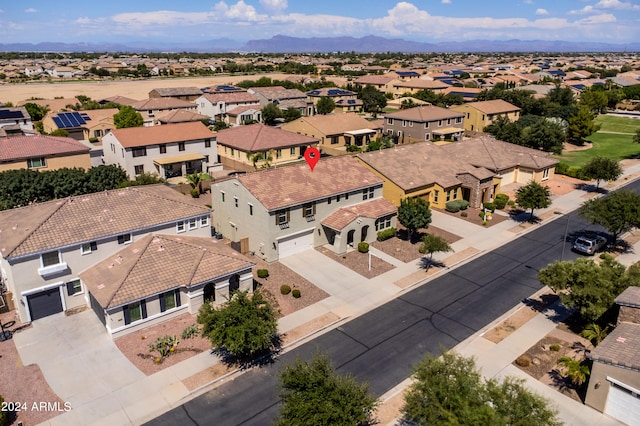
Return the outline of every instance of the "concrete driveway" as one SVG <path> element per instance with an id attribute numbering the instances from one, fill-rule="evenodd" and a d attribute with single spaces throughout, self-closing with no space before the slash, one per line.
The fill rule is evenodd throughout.
<path id="1" fill-rule="evenodd" d="M 68 317 L 63 313 L 34 321 L 31 328 L 18 333 L 13 336 L 17 350 L 24 365 L 37 364 L 41 369 L 45 378 L 52 389 L 63 401 L 71 403 L 72 409 L 106 395 L 144 378 L 144 374 L 128 361 L 115 345 L 94 313 L 88 310 Z"/>

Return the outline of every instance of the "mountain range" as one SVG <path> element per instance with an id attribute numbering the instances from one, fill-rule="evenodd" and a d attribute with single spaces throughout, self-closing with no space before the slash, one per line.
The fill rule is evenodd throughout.
<path id="1" fill-rule="evenodd" d="M 132 41 L 128 43 L 70 43 L 46 42 L 34 44 L 28 43 L 0 43 L 0 51 L 9 52 L 132 52 L 141 53 L 164 52 L 225 53 L 231 52 L 262 53 L 324 53 L 341 52 L 374 53 L 395 52 L 414 53 L 511 52 L 640 52 L 640 42 L 633 42 L 625 45 L 619 44 L 592 42 L 574 42 L 558 40 L 483 40 L 451 41 L 432 43 L 410 41 L 401 39 L 392 39 L 374 36 L 367 36 L 359 38 L 351 37 L 322 37 L 304 38 L 276 35 L 269 39 L 261 39 L 242 42 L 226 38 L 188 43 L 173 43 Z"/>

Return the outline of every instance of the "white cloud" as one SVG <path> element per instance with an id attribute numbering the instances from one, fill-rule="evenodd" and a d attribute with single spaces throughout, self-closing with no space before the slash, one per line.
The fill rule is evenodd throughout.
<path id="1" fill-rule="evenodd" d="M 523 3 L 526 4 L 533 4 L 533 0 L 524 0 Z"/>
<path id="2" fill-rule="evenodd" d="M 628 10 L 640 10 L 640 6 L 632 4 L 631 2 L 622 2 L 618 0 L 601 0 L 595 4 L 594 8 L 605 9 Z"/>
<path id="3" fill-rule="evenodd" d="M 260 4 L 268 11 L 277 14 L 281 14 L 287 9 L 288 5 L 288 0 L 260 0 Z"/>
<path id="4" fill-rule="evenodd" d="M 441 0 L 441 3 L 444 4 L 451 4 L 452 2 L 452 0 Z"/>
<path id="5" fill-rule="evenodd" d="M 571 15 L 585 14 L 596 13 L 597 11 L 590 5 L 588 5 L 578 10 L 572 10 L 568 12 Z"/>
<path id="6" fill-rule="evenodd" d="M 542 8 L 538 8 L 535 13 L 537 14 L 535 15 L 548 15 L 549 13 L 546 9 Z"/>
<path id="7" fill-rule="evenodd" d="M 24 10 L 24 12 L 29 13 L 37 13 L 38 11 L 37 9 L 33 8 L 28 8 Z"/>

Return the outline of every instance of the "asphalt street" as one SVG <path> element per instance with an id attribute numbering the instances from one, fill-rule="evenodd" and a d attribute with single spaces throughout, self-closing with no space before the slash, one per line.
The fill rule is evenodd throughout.
<path id="1" fill-rule="evenodd" d="M 453 270 L 319 337 L 280 356 L 274 363 L 266 367 L 253 369 L 178 407 L 151 421 L 147 425 L 270 425 L 278 413 L 278 374 L 282 367 L 300 359 L 308 359 L 320 351 L 330 356 L 339 373 L 349 373 L 370 384 L 370 390 L 379 397 L 409 376 L 413 366 L 424 357 L 425 353 L 438 354 L 444 349 L 450 349 L 490 323 L 542 287 L 537 278 L 538 271 L 563 256 L 565 261 L 574 259 L 579 256 L 571 251 L 571 242 L 583 229 L 602 230 L 579 219 L 576 212 L 572 212 L 529 232 L 501 247 Z M 636 190 L 640 183 L 635 181 Z"/>

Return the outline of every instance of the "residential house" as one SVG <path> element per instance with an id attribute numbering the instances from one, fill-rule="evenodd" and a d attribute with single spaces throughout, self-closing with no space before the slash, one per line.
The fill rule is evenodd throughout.
<path id="1" fill-rule="evenodd" d="M 357 100 L 357 93 L 350 91 L 334 87 L 327 87 L 323 88 L 312 90 L 306 93 L 309 100 L 312 101 L 314 106 L 315 106 L 320 99 L 326 97 L 332 99 L 336 103 L 342 100 L 346 101 L 351 100 Z"/>
<path id="2" fill-rule="evenodd" d="M 227 111 L 223 118 L 225 123 L 230 126 L 239 126 L 244 124 L 248 124 L 256 122 L 262 122 L 262 111 L 261 107 L 251 106 L 240 106 Z"/>
<path id="3" fill-rule="evenodd" d="M 213 121 L 225 121 L 225 114 L 230 111 L 238 107 L 247 106 L 261 108 L 260 101 L 257 96 L 245 91 L 238 91 L 232 90 L 228 92 L 204 94 L 195 101 L 197 106 L 198 113 L 208 116 Z"/>
<path id="4" fill-rule="evenodd" d="M 126 97 L 117 95 L 99 100 L 98 101 L 99 104 L 104 105 L 108 103 L 111 103 L 121 105 L 126 105 L 131 106 L 140 101 Z"/>
<path id="5" fill-rule="evenodd" d="M 255 95 L 259 99 L 261 107 L 263 107 L 269 104 L 275 104 L 283 111 L 289 108 L 293 108 L 299 110 L 302 116 L 309 116 L 314 114 L 314 108 L 312 102 L 308 99 L 306 94 L 297 89 L 286 89 L 281 86 L 270 86 L 266 87 L 256 87 L 248 89 L 248 93 Z"/>
<path id="6" fill-rule="evenodd" d="M 376 231 L 395 226 L 396 207 L 382 198 L 382 180 L 351 156 L 321 159 L 312 171 L 306 163 L 290 165 L 246 174 L 211 184 L 212 204 L 216 213 L 214 222 L 215 230 L 239 245 L 242 251 L 249 251 L 269 263 L 313 247 L 328 246 L 338 254 L 346 252 L 347 248 L 361 241 L 373 242 L 376 238 Z"/>
<path id="7" fill-rule="evenodd" d="M 200 88 L 194 87 L 173 87 L 169 88 L 157 88 L 152 90 L 148 93 L 149 98 L 172 98 L 179 99 L 185 101 L 192 102 L 201 96 L 202 96 L 203 92 Z"/>
<path id="8" fill-rule="evenodd" d="M 37 135 L 30 136 L 0 137 L 0 171 L 24 169 L 47 170 L 56 170 L 62 168 L 80 167 L 86 169 L 91 167 L 89 152 L 90 148 L 72 138 Z"/>
<path id="9" fill-rule="evenodd" d="M 147 234 L 80 273 L 79 278 L 86 289 L 93 308 L 111 335 L 115 337 L 185 313 L 197 314 L 203 303 L 221 304 L 226 302 L 234 290 L 253 291 L 252 261 L 229 247 L 221 240 L 186 235 L 189 222 L 183 223 L 183 232 L 174 236 L 157 233 Z M 196 219 L 196 225 L 200 231 L 200 224 Z"/>
<path id="10" fill-rule="evenodd" d="M 382 75 L 366 75 L 360 77 L 353 81 L 353 82 L 361 87 L 371 86 L 384 93 L 394 92 L 393 91 L 392 83 L 398 81 L 394 76 Z"/>
<path id="11" fill-rule="evenodd" d="M 158 116 L 156 120 L 158 125 L 171 124 L 190 122 L 196 122 L 209 123 L 210 120 L 209 117 L 198 113 L 194 111 L 190 111 L 179 109 L 168 112 L 168 113 Z"/>
<path id="12" fill-rule="evenodd" d="M 386 106 L 387 108 L 400 110 L 414 107 L 419 106 L 427 105 L 431 105 L 430 103 L 413 97 L 402 97 L 396 98 L 388 101 Z"/>
<path id="13" fill-rule="evenodd" d="M 356 114 L 327 114 L 325 115 L 315 115 L 311 117 L 303 117 L 285 124 L 281 126 L 281 129 L 319 139 L 320 141 L 319 149 L 323 152 L 333 155 L 345 154 L 347 145 L 355 145 L 359 147 L 364 147 L 377 138 L 381 136 L 381 130 L 375 122 L 371 122 Z"/>
<path id="14" fill-rule="evenodd" d="M 60 98 L 58 99 L 40 99 L 20 101 L 17 106 L 23 106 L 27 103 L 32 103 L 48 108 L 48 112 L 52 112 L 67 111 L 71 109 L 70 107 L 81 103 L 77 98 Z"/>
<path id="15" fill-rule="evenodd" d="M 128 176 L 133 177 L 146 172 L 159 175 L 163 179 L 185 176 L 195 172 L 207 172 L 217 164 L 216 143 L 215 134 L 200 122 L 187 122 L 158 126 L 115 129 L 103 137 L 103 150 L 106 164 L 118 164 L 126 171 Z"/>
<path id="16" fill-rule="evenodd" d="M 260 167 L 274 166 L 301 160 L 307 147 L 318 147 L 319 139 L 261 124 L 256 123 L 250 125 L 234 127 L 217 131 L 216 138 L 218 157 L 223 167 L 235 170 L 250 171 Z"/>
<path id="17" fill-rule="evenodd" d="M 197 108 L 196 103 L 173 98 L 152 98 L 140 101 L 139 101 L 132 104 L 133 109 L 140 113 L 143 119 L 143 126 L 154 126 L 158 124 L 158 117 L 162 116 L 170 112 L 177 110 L 183 110 L 196 112 Z"/>
<path id="18" fill-rule="evenodd" d="M 385 115 L 384 134 L 394 139 L 395 143 L 410 143 L 443 139 L 461 140 L 464 132 L 464 114 L 460 112 L 431 105 L 427 105 L 403 110 Z"/>
<path id="19" fill-rule="evenodd" d="M 493 123 L 500 118 L 504 117 L 513 122 L 517 121 L 520 117 L 520 108 L 501 99 L 476 102 L 471 102 L 460 105 L 452 106 L 451 110 L 460 112 L 465 114 L 464 123 L 464 129 L 468 131 L 473 131 L 482 132 L 485 127 Z"/>
<path id="20" fill-rule="evenodd" d="M 396 97 L 406 96 L 407 94 L 412 95 L 420 91 L 429 90 L 436 93 L 440 93 L 450 86 L 450 85 L 438 80 L 429 80 L 421 78 L 406 80 L 396 80 L 391 83 L 393 95 Z"/>
<path id="21" fill-rule="evenodd" d="M 457 95 L 462 97 L 464 102 L 470 102 L 475 101 L 477 97 L 484 89 L 467 87 L 457 87 L 453 86 L 445 89 L 442 93 L 446 95 Z"/>
<path id="22" fill-rule="evenodd" d="M 210 210 L 192 201 L 190 196 L 182 194 L 164 185 L 150 185 L 124 188 L 45 202 L 8 210 L 0 211 L 0 230 L 2 234 L 2 248 L 0 252 L 0 270 L 12 304 L 16 309 L 21 322 L 28 323 L 54 314 L 87 306 L 92 307 L 111 333 L 142 324 L 150 325 L 162 315 L 150 315 L 156 308 L 144 309 L 137 292 L 120 306 L 121 311 L 131 304 L 140 304 L 141 317 L 131 316 L 129 324 L 121 315 L 114 323 L 106 323 L 106 316 L 80 278 L 79 274 L 119 252 L 126 245 L 137 242 L 150 233 L 204 237 L 210 236 Z M 159 274 L 151 273 L 136 284 L 143 288 L 152 288 L 163 276 Z M 152 297 L 146 299 L 148 305 L 159 304 L 158 295 L 153 296 L 145 290 Z M 113 259 L 114 265 L 124 261 L 122 253 L 120 258 Z M 178 274 L 177 268 L 170 276 Z"/>
<path id="23" fill-rule="evenodd" d="M 12 134 L 22 135 L 25 133 L 34 133 L 34 127 L 30 115 L 25 107 L 0 107 L 0 131 L 3 131 L 5 135 Z"/>
<path id="24" fill-rule="evenodd" d="M 334 112 L 340 112 L 344 113 L 351 112 L 362 112 L 364 105 L 363 101 L 360 99 L 340 99 L 335 102 L 335 107 Z"/>
<path id="25" fill-rule="evenodd" d="M 638 423 L 640 416 L 640 287 L 632 286 L 623 291 L 615 300 L 619 310 L 616 328 L 598 345 L 587 356 L 592 362 L 592 366 L 587 389 L 585 404 L 625 424 L 633 425 Z"/>
<path id="26" fill-rule="evenodd" d="M 117 108 L 109 108 L 105 109 L 101 109 L 81 111 L 61 112 L 57 112 L 47 113 L 42 121 L 45 133 L 51 133 L 57 130 L 65 130 L 68 134 L 68 136 L 76 140 L 92 140 L 99 141 L 106 134 L 115 127 L 113 116 L 119 112 Z"/>

